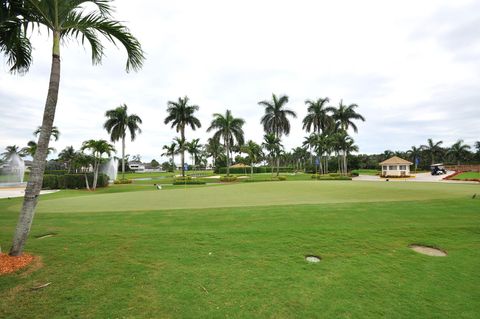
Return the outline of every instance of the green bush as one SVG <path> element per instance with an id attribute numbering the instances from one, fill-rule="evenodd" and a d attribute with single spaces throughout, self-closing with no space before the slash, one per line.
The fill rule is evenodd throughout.
<path id="1" fill-rule="evenodd" d="M 67 170 L 45 170 L 44 174 L 47 175 L 63 175 L 67 174 Z"/>
<path id="2" fill-rule="evenodd" d="M 219 178 L 220 182 L 233 182 L 237 181 L 237 177 L 235 176 L 223 176 Z"/>
<path id="3" fill-rule="evenodd" d="M 353 179 L 349 176 L 342 175 L 338 174 L 330 174 L 326 175 L 314 174 L 310 177 L 313 179 L 325 181 L 332 180 L 350 180 Z"/>
<path id="4" fill-rule="evenodd" d="M 174 177 L 174 182 L 183 182 L 192 180 L 192 177 L 190 176 L 177 176 L 179 177 Z"/>
<path id="5" fill-rule="evenodd" d="M 249 174 L 251 173 L 251 169 L 252 168 L 249 167 L 245 168 L 230 168 L 230 174 Z M 270 173 L 271 171 L 271 167 L 269 166 L 264 166 L 260 167 L 254 167 L 253 169 L 253 173 Z M 280 173 L 290 173 L 294 172 L 294 168 L 290 167 L 280 167 L 279 170 Z M 217 167 L 219 168 L 215 168 L 215 173 L 218 174 L 226 174 L 226 167 Z M 275 173 L 276 171 L 276 166 L 274 169 Z"/>
<path id="6" fill-rule="evenodd" d="M 118 179 L 114 181 L 114 184 L 131 184 L 132 182 L 132 180 L 128 179 Z"/>
<path id="7" fill-rule="evenodd" d="M 57 175 L 46 174 L 48 175 L 44 175 L 43 179 L 42 188 L 43 189 L 56 189 L 58 188 Z"/>
<path id="8" fill-rule="evenodd" d="M 55 175 L 51 175 L 49 174 L 44 176 L 42 187 L 42 189 L 82 189 L 86 188 L 85 179 L 84 174 L 75 174 Z M 100 173 L 98 176 L 97 185 L 98 188 L 108 186 L 109 180 L 108 175 Z M 88 173 L 87 176 L 89 182 L 89 186 L 92 187 L 93 183 L 93 173 Z"/>
<path id="9" fill-rule="evenodd" d="M 175 181 L 174 180 L 173 185 L 202 185 L 206 184 L 206 182 L 201 180 L 187 180 L 183 181 Z"/>
<path id="10" fill-rule="evenodd" d="M 281 181 L 286 181 L 287 179 L 287 177 L 285 176 L 278 176 L 278 180 Z"/>

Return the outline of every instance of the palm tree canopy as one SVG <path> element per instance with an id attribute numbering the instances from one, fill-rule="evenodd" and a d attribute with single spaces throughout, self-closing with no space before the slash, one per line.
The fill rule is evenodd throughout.
<path id="1" fill-rule="evenodd" d="M 110 135 L 112 143 L 125 138 L 127 131 L 130 133 L 131 141 L 135 140 L 137 132 L 141 134 L 141 130 L 139 126 L 142 122 L 141 118 L 135 114 L 128 114 L 128 108 L 126 104 L 124 104 L 112 110 L 106 111 L 105 116 L 107 117 L 107 121 L 104 123 L 104 127 Z"/>
<path id="2" fill-rule="evenodd" d="M 74 39 L 80 39 L 82 44 L 86 42 L 90 43 L 92 64 L 100 64 L 104 54 L 104 47 L 100 41 L 100 35 L 115 44 L 120 43 L 126 50 L 127 54 L 126 71 L 140 69 L 145 58 L 140 44 L 136 38 L 131 35 L 128 29 L 118 21 L 111 19 L 113 8 L 111 4 L 112 0 L 81 0 L 59 1 L 37 1 L 5 0 L 0 3 L 0 50 L 6 57 L 11 72 L 26 73 L 32 64 L 32 46 L 30 40 L 30 34 L 36 28 L 45 27 L 53 34 L 59 37 L 58 41 L 54 40 L 54 54 L 59 55 L 60 49 L 60 41 L 65 42 Z M 90 10 L 85 10 L 87 5 Z"/>
<path id="3" fill-rule="evenodd" d="M 264 135 L 264 140 L 262 144 L 262 146 L 269 154 L 272 157 L 278 156 L 283 148 L 283 146 L 280 141 L 279 137 L 275 136 L 275 134 L 273 133 L 268 133 Z"/>
<path id="4" fill-rule="evenodd" d="M 358 120 L 365 121 L 365 118 L 354 110 L 359 106 L 356 104 L 344 105 L 342 99 L 339 104 L 338 108 L 332 108 L 333 113 L 333 117 L 337 124 L 342 130 L 346 131 L 350 128 L 352 128 L 356 134 L 358 132 L 358 128 L 354 122 L 354 120 Z"/>
<path id="5" fill-rule="evenodd" d="M 320 98 L 316 100 L 306 100 L 305 103 L 308 106 L 307 111 L 308 113 L 303 120 L 303 127 L 307 132 L 311 132 L 313 125 L 313 131 L 318 132 L 325 132 L 332 129 L 334 125 L 333 117 L 329 115 L 329 112 L 333 112 L 334 108 L 330 107 L 325 107 L 329 100 L 328 96 L 327 98 Z"/>
<path id="6" fill-rule="evenodd" d="M 255 163 L 259 161 L 259 160 L 262 156 L 262 149 L 260 145 L 251 140 L 249 140 L 246 144 L 241 147 L 242 152 L 247 154 L 250 159 L 251 162 Z"/>
<path id="7" fill-rule="evenodd" d="M 91 140 L 84 141 L 82 145 L 81 150 L 86 150 L 86 149 L 90 150 L 95 158 L 101 158 L 103 154 L 108 154 L 106 155 L 111 156 L 111 153 L 116 151 L 113 145 L 109 143 L 105 140 L 95 140 L 91 139 Z"/>
<path id="8" fill-rule="evenodd" d="M 164 145 L 162 149 L 166 151 L 160 155 L 162 156 L 172 156 L 176 154 L 177 154 L 177 144 L 174 142 L 173 142 L 169 145 Z"/>
<path id="9" fill-rule="evenodd" d="M 214 118 L 212 121 L 210 126 L 207 130 L 208 133 L 213 130 L 217 131 L 214 134 L 213 138 L 218 140 L 222 137 L 226 144 L 232 145 L 235 140 L 239 145 L 243 145 L 244 141 L 244 133 L 242 128 L 245 122 L 242 118 L 234 118 L 230 110 L 226 110 L 225 115 L 217 113 L 213 114 Z"/>
<path id="10" fill-rule="evenodd" d="M 53 136 L 55 141 L 59 141 L 58 140 L 60 136 L 60 132 L 56 126 L 53 126 L 51 132 L 51 136 Z M 41 130 L 42 127 L 40 125 L 34 132 L 33 134 L 36 136 L 38 136 L 40 134 Z"/>
<path id="11" fill-rule="evenodd" d="M 164 123 L 167 124 L 171 122 L 171 128 L 175 127 L 177 132 L 179 132 L 187 126 L 189 126 L 194 130 L 201 127 L 199 119 L 194 116 L 195 111 L 199 111 L 199 107 L 196 105 L 188 105 L 190 99 L 186 96 L 183 98 L 178 98 L 178 101 L 169 101 L 167 110 L 168 116 L 165 118 Z"/>
<path id="12" fill-rule="evenodd" d="M 285 108 L 285 106 L 289 100 L 288 96 L 284 95 L 278 97 L 274 94 L 272 94 L 272 100 L 270 101 L 265 100 L 257 103 L 265 107 L 265 114 L 261 119 L 261 123 L 263 126 L 265 132 L 269 133 L 273 133 L 277 136 L 280 137 L 282 134 L 289 135 L 290 131 L 290 123 L 287 116 L 291 116 L 296 119 L 296 113 L 293 111 Z"/>
<path id="13" fill-rule="evenodd" d="M 5 152 L 2 153 L 1 155 L 2 155 L 4 159 L 8 159 L 11 156 L 15 154 L 21 157 L 25 156 L 19 146 L 15 145 L 5 146 Z"/>

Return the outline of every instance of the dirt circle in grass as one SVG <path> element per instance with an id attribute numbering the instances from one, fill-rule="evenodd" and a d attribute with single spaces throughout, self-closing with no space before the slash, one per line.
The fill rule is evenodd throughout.
<path id="1" fill-rule="evenodd" d="M 20 256 L 16 257 L 10 256 L 7 254 L 0 253 L 0 276 L 3 275 L 14 272 L 27 266 L 34 260 L 34 256 L 27 254 L 23 254 Z"/>
<path id="2" fill-rule="evenodd" d="M 413 244 L 408 247 L 415 251 L 422 254 L 430 256 L 440 257 L 444 257 L 448 254 L 444 251 L 440 249 L 433 247 L 426 246 L 414 244 Z"/>
<path id="3" fill-rule="evenodd" d="M 312 255 L 306 255 L 305 258 L 306 261 L 312 263 L 317 263 L 321 261 L 321 257 L 320 256 Z"/>

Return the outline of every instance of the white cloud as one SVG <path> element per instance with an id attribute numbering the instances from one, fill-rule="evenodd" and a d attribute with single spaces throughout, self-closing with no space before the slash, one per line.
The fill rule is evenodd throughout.
<path id="1" fill-rule="evenodd" d="M 359 124 L 359 134 L 354 136 L 362 152 L 381 152 L 385 149 L 403 149 L 424 143 L 430 137 L 450 142 L 462 137 L 468 144 L 480 138 L 480 129 L 478 125 L 480 97 L 474 83 L 479 83 L 480 71 L 478 24 L 480 11 L 474 1 L 302 1 L 175 1 L 115 1 L 117 8 L 116 17 L 125 22 L 142 43 L 148 57 L 144 67 L 139 73 L 124 73 L 125 53 L 108 44 L 104 63 L 100 66 L 91 66 L 89 48 L 84 49 L 74 41 L 62 48 L 62 77 L 56 123 L 63 135 L 54 145 L 58 150 L 69 144 L 78 147 L 84 139 L 108 137 L 102 128 L 104 111 L 124 103 L 144 119 L 143 132 L 134 143 L 128 143 L 127 153 L 142 154 L 145 159 L 158 158 L 162 148 L 176 133 L 163 123 L 167 101 L 187 94 L 200 108 L 199 117 L 204 125 L 197 133 L 187 132 L 189 138 L 200 137 L 205 142 L 212 113 L 231 109 L 235 116 L 242 117 L 247 121 L 245 129 L 247 139 L 261 140 L 262 132 L 259 120 L 263 112 L 257 101 L 270 98 L 272 92 L 290 95 L 289 107 L 297 112 L 300 117 L 293 121 L 291 135 L 283 141 L 288 148 L 299 145 L 306 133 L 301 130 L 301 120 L 305 115 L 304 99 L 329 96 L 334 106 L 343 98 L 345 103 L 357 103 L 368 122 Z M 5 66 L 0 74 L 0 148 L 12 144 L 25 144 L 40 121 L 48 83 L 50 44 L 46 37 L 34 37 L 34 67 L 25 77 L 9 75 Z"/>

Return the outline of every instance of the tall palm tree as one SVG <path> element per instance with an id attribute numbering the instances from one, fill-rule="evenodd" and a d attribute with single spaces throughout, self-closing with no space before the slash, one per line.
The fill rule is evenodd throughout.
<path id="1" fill-rule="evenodd" d="M 164 145 L 162 149 L 164 150 L 164 153 L 161 154 L 161 156 L 170 156 L 171 158 L 172 170 L 174 173 L 175 169 L 174 156 L 178 153 L 177 144 L 174 142 L 173 142 L 169 145 Z"/>
<path id="2" fill-rule="evenodd" d="M 317 133 L 325 132 L 331 130 L 334 126 L 334 121 L 332 117 L 328 112 L 333 112 L 334 108 L 325 106 L 329 101 L 329 97 L 325 98 L 320 98 L 316 100 L 306 100 L 305 103 L 307 106 L 307 114 L 303 120 L 303 129 L 309 132 L 311 131 L 313 126 L 313 131 Z"/>
<path id="3" fill-rule="evenodd" d="M 269 158 L 270 156 L 271 162 L 271 170 L 273 176 L 274 169 L 274 165 L 275 159 L 279 158 L 283 147 L 279 138 L 273 133 L 268 133 L 264 135 L 264 139 L 262 145 L 262 146 L 268 153 Z M 278 170 L 277 172 L 277 177 L 278 175 Z"/>
<path id="4" fill-rule="evenodd" d="M 356 104 L 344 105 L 342 99 L 339 104 L 338 108 L 333 108 L 331 109 L 333 113 L 333 118 L 336 122 L 338 127 L 344 131 L 348 131 L 349 127 L 353 129 L 356 134 L 358 130 L 354 120 L 358 120 L 365 121 L 365 118 L 354 110 L 359 106 Z"/>
<path id="5" fill-rule="evenodd" d="M 86 188 L 90 191 L 90 188 L 87 174 L 91 165 L 94 165 L 95 160 L 93 156 L 91 155 L 86 154 L 81 151 L 77 151 L 79 152 L 75 152 L 75 155 L 72 164 L 76 171 L 78 170 L 84 174 Z"/>
<path id="6" fill-rule="evenodd" d="M 54 139 L 54 141 L 58 141 L 58 140 L 60 136 L 60 132 L 56 126 L 52 126 L 51 135 Z M 34 136 L 38 137 L 40 135 L 42 126 L 40 126 L 33 132 Z"/>
<path id="7" fill-rule="evenodd" d="M 457 165 L 460 165 L 460 161 L 465 158 L 471 148 L 469 145 L 464 144 L 463 140 L 460 139 L 455 143 L 448 149 L 446 154 L 452 157 L 457 163 Z"/>
<path id="8" fill-rule="evenodd" d="M 112 110 L 106 111 L 105 116 L 107 117 L 107 121 L 104 123 L 104 127 L 110 135 L 111 142 L 115 142 L 121 140 L 122 144 L 122 179 L 125 180 L 125 139 L 128 131 L 130 133 L 131 141 L 134 141 L 137 135 L 137 133 L 141 133 L 141 130 L 139 126 L 142 122 L 141 118 L 135 114 L 128 114 L 128 108 L 126 104 L 124 104 Z"/>
<path id="9" fill-rule="evenodd" d="M 212 121 L 210 126 L 207 130 L 207 132 L 214 130 L 215 132 L 213 138 L 219 140 L 223 138 L 226 156 L 227 176 L 229 176 L 230 166 L 230 149 L 231 145 L 233 145 L 235 141 L 239 144 L 242 145 L 244 141 L 244 133 L 242 128 L 245 122 L 242 118 L 234 118 L 230 110 L 226 110 L 225 115 L 217 113 L 213 114 L 214 119 Z"/>
<path id="10" fill-rule="evenodd" d="M 19 146 L 15 145 L 11 145 L 6 147 L 4 152 L 0 154 L 1 156 L 2 154 L 3 159 L 7 159 L 11 157 L 13 155 L 17 155 L 21 157 L 24 157 L 26 154 L 21 150 Z"/>
<path id="11" fill-rule="evenodd" d="M 25 156 L 27 155 L 32 157 L 33 158 L 36 152 L 38 147 L 36 142 L 31 140 L 27 143 L 27 147 L 22 148 L 21 153 Z M 48 150 L 47 155 L 49 155 L 57 150 L 54 149 L 56 148 L 50 147 L 48 147 Z"/>
<path id="12" fill-rule="evenodd" d="M 110 158 L 112 152 L 115 152 L 115 149 L 113 145 L 108 143 L 106 140 L 92 140 L 94 139 L 83 142 L 81 149 L 82 151 L 86 150 L 90 150 L 94 159 L 93 167 L 94 173 L 93 185 L 92 186 L 93 190 L 96 190 L 97 181 L 98 179 L 99 169 L 102 159 L 103 154 L 107 154 Z"/>
<path id="13" fill-rule="evenodd" d="M 186 145 L 187 152 L 191 155 L 192 161 L 192 166 L 195 166 L 197 163 L 203 146 L 200 144 L 199 143 L 200 139 L 198 137 L 197 139 L 193 139 L 191 142 L 187 142 Z"/>
<path id="14" fill-rule="evenodd" d="M 73 147 L 74 146 L 68 146 L 62 150 L 59 154 L 59 159 L 63 161 L 65 163 L 67 167 L 67 170 L 70 174 L 72 167 L 73 163 L 77 155 L 77 153 Z"/>
<path id="15" fill-rule="evenodd" d="M 288 96 L 284 95 L 278 97 L 274 94 L 272 94 L 272 101 L 266 100 L 258 102 L 258 104 L 265 107 L 265 113 L 261 119 L 261 123 L 266 133 L 273 133 L 277 138 L 281 139 L 281 136 L 284 134 L 288 136 L 290 132 L 290 123 L 288 117 L 290 116 L 296 119 L 296 113 L 293 111 L 285 108 L 285 106 L 289 100 Z M 277 157 L 277 177 L 279 172 L 280 159 L 281 158 Z"/>
<path id="16" fill-rule="evenodd" d="M 217 159 L 224 150 L 219 140 L 214 138 L 208 138 L 206 146 L 205 144 L 205 149 L 207 154 L 212 157 L 212 163 L 213 167 L 216 167 Z"/>
<path id="17" fill-rule="evenodd" d="M 435 156 L 440 154 L 442 151 L 441 145 L 443 144 L 443 141 L 434 142 L 431 138 L 429 138 L 426 145 L 422 145 L 421 148 L 426 153 L 431 156 L 431 164 L 433 165 L 435 162 Z"/>
<path id="18" fill-rule="evenodd" d="M 410 150 L 407 151 L 407 153 L 411 158 L 414 163 L 415 171 L 416 173 L 418 166 L 418 162 L 421 156 L 422 150 L 422 148 L 420 147 L 412 146 Z"/>
<path id="19" fill-rule="evenodd" d="M 92 64 L 99 64 L 104 54 L 104 47 L 101 42 L 100 35 L 112 43 L 119 43 L 126 49 L 127 55 L 126 71 L 141 69 L 144 58 L 141 46 L 137 39 L 130 34 L 129 30 L 118 21 L 112 19 L 112 13 L 111 0 L 43 1 L 33 1 L 3 0 L 0 5 L 2 16 L 0 22 L 0 50 L 6 57 L 7 64 L 12 73 L 26 73 L 30 68 L 32 61 L 32 48 L 30 40 L 30 32 L 47 30 L 53 41 L 50 79 L 38 144 L 33 161 L 29 181 L 26 188 L 23 203 L 9 255 L 16 256 L 21 255 L 30 230 L 42 183 L 50 138 L 56 110 L 60 80 L 60 51 L 61 43 L 70 43 L 74 39 L 81 39 L 81 43 L 89 42 L 92 52 Z"/>
<path id="20" fill-rule="evenodd" d="M 179 143 L 179 148 L 181 156 L 181 162 L 182 176 L 185 176 L 185 172 L 184 168 L 185 162 L 185 129 L 188 125 L 194 130 L 201 127 L 199 119 L 194 116 L 195 111 L 199 111 L 199 107 L 196 105 L 188 105 L 190 99 L 186 96 L 183 98 L 179 97 L 177 101 L 169 101 L 167 110 L 168 114 L 164 121 L 165 124 L 172 123 L 171 128 L 175 127 L 177 132 L 180 132 L 181 138 L 180 138 L 183 142 L 181 146 Z"/>
<path id="21" fill-rule="evenodd" d="M 262 150 L 260 145 L 251 140 L 249 140 L 246 144 L 241 147 L 242 152 L 247 154 L 250 161 L 251 170 L 251 174 L 253 177 L 253 170 L 254 164 L 258 163 L 262 157 Z"/>

